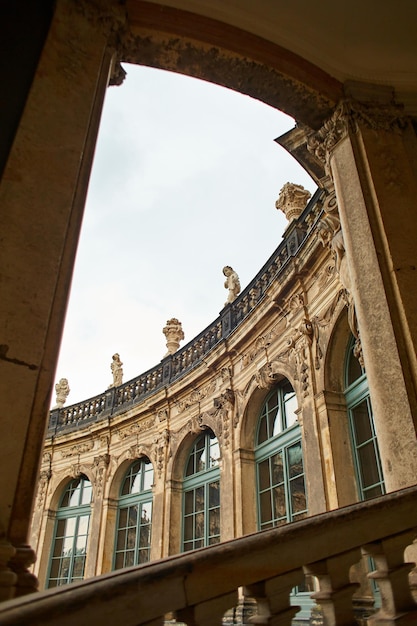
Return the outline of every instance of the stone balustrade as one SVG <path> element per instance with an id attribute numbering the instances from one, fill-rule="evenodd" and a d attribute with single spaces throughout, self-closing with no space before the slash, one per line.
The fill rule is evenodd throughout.
<path id="1" fill-rule="evenodd" d="M 404 550 L 417 538 L 417 487 L 411 487 L 379 498 L 312 517 L 274 529 L 257 533 L 141 566 L 118 571 L 95 578 L 9 601 L 0 605 L 0 625 L 7 626 L 29 624 L 33 626 L 86 626 L 92 624 L 134 626 L 162 625 L 168 616 L 191 626 L 220 625 L 225 612 L 237 605 L 239 588 L 257 603 L 257 613 L 249 620 L 255 624 L 274 624 L 289 626 L 298 609 L 290 603 L 291 590 L 302 582 L 305 574 L 315 576 L 318 590 L 312 595 L 319 605 L 326 626 L 352 626 L 356 624 L 352 600 L 358 585 L 351 580 L 351 568 L 362 559 L 371 558 L 376 570 L 368 575 L 379 586 L 381 608 L 366 621 L 373 626 L 394 626 L 417 623 L 417 606 L 413 599 L 409 582 L 409 573 L 414 564 L 404 563 Z"/>
<path id="2" fill-rule="evenodd" d="M 223 309 L 218 318 L 190 342 L 172 355 L 167 356 L 154 368 L 116 388 L 112 388 L 92 398 L 67 407 L 54 409 L 50 413 L 48 436 L 58 431 L 69 430 L 86 426 L 98 420 L 128 409 L 152 394 L 185 375 L 194 367 L 213 349 L 243 322 L 253 309 L 257 307 L 269 287 L 273 281 L 283 279 L 287 271 L 291 270 L 291 263 L 306 240 L 306 234 L 318 217 L 323 202 L 324 192 L 319 189 L 314 195 L 298 220 L 294 220 L 287 230 L 281 243 L 256 276 L 234 301 Z"/>

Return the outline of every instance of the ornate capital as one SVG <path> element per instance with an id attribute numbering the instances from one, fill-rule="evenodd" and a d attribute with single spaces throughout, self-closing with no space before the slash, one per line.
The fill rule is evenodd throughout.
<path id="1" fill-rule="evenodd" d="M 388 105 L 380 105 L 362 102 L 352 99 L 345 99 L 339 103 L 331 117 L 325 122 L 321 129 L 309 137 L 307 143 L 308 150 L 325 164 L 326 172 L 330 174 L 329 162 L 331 154 L 339 142 L 351 132 L 357 132 L 361 126 L 375 131 L 394 132 L 399 132 L 407 126 L 408 119 L 401 106 L 392 104 Z"/>

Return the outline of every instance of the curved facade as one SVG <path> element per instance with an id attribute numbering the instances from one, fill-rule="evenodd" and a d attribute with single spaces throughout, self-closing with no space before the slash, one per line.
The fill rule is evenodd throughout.
<path id="1" fill-rule="evenodd" d="M 382 468 L 386 459 L 380 458 L 376 434 L 371 442 L 377 449 L 378 461 L 364 448 L 363 431 L 379 428 L 378 420 L 366 423 L 362 410 L 353 416 L 352 384 L 360 377 L 362 399 L 369 396 L 362 355 L 350 327 L 349 295 L 341 281 L 340 266 L 332 240 L 321 237 L 328 221 L 329 196 L 318 190 L 299 217 L 290 222 L 279 247 L 244 291 L 221 311 L 220 317 L 185 347 L 163 359 L 159 365 L 138 377 L 89 400 L 51 412 L 44 451 L 31 540 L 39 556 L 35 570 L 43 586 L 68 583 L 65 570 L 60 581 L 53 566 L 59 521 L 62 517 L 62 494 L 75 479 L 90 481 L 93 489 L 89 526 L 84 575 L 88 577 L 215 543 L 301 519 L 378 495 L 363 488 L 363 475 L 381 471 L 380 487 L 385 492 Z"/>
<path id="2" fill-rule="evenodd" d="M 0 116 L 0 225 L 1 319 L 0 379 L 2 439 L 0 445 L 0 599 L 12 602 L 0 609 L 14 625 L 35 600 L 20 599 L 37 588 L 37 579 L 29 572 L 38 552 L 37 570 L 43 583 L 48 575 L 50 559 L 42 547 L 53 542 L 56 520 L 69 511 L 61 499 L 72 479 L 89 480 L 93 486 L 84 575 L 111 570 L 116 531 L 128 529 L 120 525 L 121 494 L 120 488 L 133 461 L 147 457 L 153 465 L 151 559 L 181 550 L 184 472 L 196 439 L 208 427 L 219 442 L 220 540 L 258 529 L 256 466 L 286 447 L 261 452 L 255 444 L 256 427 L 271 387 L 285 378 L 296 392 L 308 515 L 357 501 L 360 495 L 355 477 L 361 471 L 361 493 L 383 485 L 377 473 L 367 474 L 363 459 L 378 458 L 385 492 L 381 505 L 354 508 L 349 517 L 355 534 L 361 510 L 366 546 L 406 527 L 396 517 L 396 503 L 411 517 L 413 495 L 390 493 L 416 484 L 417 364 L 417 323 L 415 287 L 417 226 L 415 200 L 417 196 L 416 134 L 417 92 L 415 33 L 416 2 L 406 0 L 397 11 L 388 3 L 299 2 L 286 7 L 261 0 L 235 3 L 170 0 L 162 4 L 140 0 L 48 0 L 2 8 L 2 76 L 9 89 Z M 142 63 L 207 79 L 258 98 L 294 116 L 298 126 L 279 140 L 310 172 L 325 197 L 319 235 L 328 249 L 310 232 L 278 269 L 263 279 L 259 294 L 242 296 L 223 312 L 218 327 L 175 368 L 158 372 L 115 398 L 102 399 L 67 418 L 54 420 L 43 450 L 52 386 L 103 100 L 108 85 L 122 83 L 121 60 Z M 367 376 L 346 385 L 345 356 L 351 335 Z M 308 560 L 292 564 L 325 576 L 315 564 L 336 550 L 305 543 Z M 56 624 L 56 607 L 66 593 L 37 594 L 39 610 Z M 182 608 L 200 607 L 203 618 L 208 618 L 206 601 L 218 598 L 202 594 L 183 599 Z M 412 609 L 400 596 L 400 609 L 389 605 L 385 610 L 393 620 Z M 308 538 L 323 522 L 323 517 L 299 522 Z M 107 578 L 81 587 L 80 597 L 106 585 Z M 325 515 L 329 534 L 334 520 L 343 526 L 343 511 Z M 76 608 L 83 614 L 87 606 L 67 600 L 68 625 Z M 137 524 L 134 537 L 145 540 L 149 524 Z M 259 546 L 259 533 L 233 546 Z M 283 485 L 287 503 L 290 483 L 271 479 L 274 488 Z M 35 509 L 35 544 L 29 545 L 32 514 Z M 221 563 L 219 546 L 211 547 L 212 563 Z M 155 606 L 144 616 L 148 623 L 160 615 Z M 256 582 L 247 572 L 234 586 Z M 117 592 L 126 577 L 109 577 Z M 358 415 L 366 416 L 367 431 L 358 429 Z M 385 531 L 369 520 L 384 517 Z M 139 616 L 131 611 L 128 623 L 137 626 Z M 61 539 L 84 535 L 67 529 Z M 345 525 L 349 550 L 355 542 Z M 194 579 L 197 588 L 202 571 L 197 568 Z M 196 495 L 190 515 L 198 513 Z M 387 568 L 378 574 L 387 582 Z M 267 560 L 267 547 L 259 562 Z"/>

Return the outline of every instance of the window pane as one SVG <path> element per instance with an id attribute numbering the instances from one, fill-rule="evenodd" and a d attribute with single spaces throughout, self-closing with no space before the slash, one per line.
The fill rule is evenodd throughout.
<path id="1" fill-rule="evenodd" d="M 211 508 L 219 506 L 220 502 L 220 487 L 219 482 L 214 482 L 209 485 L 209 499 L 208 506 Z"/>
<path id="2" fill-rule="evenodd" d="M 260 421 L 259 425 L 257 443 L 258 445 L 264 442 L 268 439 L 267 426 L 266 416 L 263 416 Z"/>
<path id="3" fill-rule="evenodd" d="M 194 491 L 188 491 L 184 494 L 185 502 L 184 508 L 186 516 L 187 515 L 194 511 Z"/>
<path id="4" fill-rule="evenodd" d="M 211 510 L 209 513 L 209 537 L 217 536 L 220 535 L 220 510 L 218 507 L 217 509 Z"/>
<path id="5" fill-rule="evenodd" d="M 195 517 L 195 535 L 196 539 L 204 538 L 204 513 L 197 513 Z"/>
<path id="6" fill-rule="evenodd" d="M 86 535 L 88 531 L 89 521 L 89 515 L 79 516 L 78 533 L 80 535 Z"/>
<path id="7" fill-rule="evenodd" d="M 124 530 L 119 530 L 117 537 L 117 542 L 116 549 L 117 551 L 124 550 L 126 546 L 126 531 Z"/>
<path id="8" fill-rule="evenodd" d="M 270 438 L 274 437 L 282 431 L 282 417 L 277 406 L 273 411 L 269 412 L 268 417 L 269 430 L 268 434 Z"/>
<path id="9" fill-rule="evenodd" d="M 283 482 L 284 478 L 283 463 L 283 454 L 281 450 L 280 452 L 276 454 L 271 458 L 272 474 L 272 485 L 277 485 Z"/>
<path id="10" fill-rule="evenodd" d="M 289 477 L 291 478 L 298 475 L 303 473 L 303 457 L 302 452 L 301 441 L 300 441 L 290 447 L 289 447 L 287 451 L 288 455 Z"/>
<path id="11" fill-rule="evenodd" d="M 294 479 L 290 483 L 290 492 L 292 512 L 294 514 L 296 514 L 306 510 L 306 498 L 305 491 L 304 476 L 302 475 Z"/>
<path id="12" fill-rule="evenodd" d="M 195 491 L 195 509 L 196 511 L 200 511 L 204 510 L 205 499 L 204 486 L 200 486 L 202 487 L 198 487 Z"/>
<path id="13" fill-rule="evenodd" d="M 371 422 L 370 423 L 371 418 L 368 409 L 368 405 L 366 399 L 357 406 L 353 408 L 351 412 L 352 416 L 354 429 L 355 433 L 356 444 L 359 445 L 364 442 L 367 441 L 373 437 Z"/>
<path id="14" fill-rule="evenodd" d="M 358 455 L 362 480 L 362 484 L 364 488 L 380 482 L 380 477 L 379 475 L 375 448 L 372 441 L 358 449 Z"/>
<path id="15" fill-rule="evenodd" d="M 127 525 L 127 521 L 128 509 L 127 507 L 125 508 L 120 509 L 119 514 L 119 528 L 125 528 Z"/>
<path id="16" fill-rule="evenodd" d="M 74 565 L 71 579 L 79 578 L 77 579 L 82 579 L 84 572 L 85 557 L 83 556 L 79 556 L 74 559 Z"/>
<path id="17" fill-rule="evenodd" d="M 151 463 L 148 463 L 144 465 L 144 477 L 143 490 L 150 490 L 152 487 L 154 480 L 154 474 L 153 467 Z"/>
<path id="18" fill-rule="evenodd" d="M 284 485 L 280 485 L 282 486 L 276 487 L 273 490 L 274 515 L 274 519 L 278 519 L 282 518 L 286 516 L 285 490 Z"/>
<path id="19" fill-rule="evenodd" d="M 82 479 L 78 479 L 75 481 L 73 481 L 73 488 L 72 486 L 71 491 L 69 494 L 69 501 L 68 506 L 73 507 L 73 506 L 77 506 L 80 504 L 81 496 L 81 489 L 80 480 Z"/>
<path id="20" fill-rule="evenodd" d="M 267 491 L 260 494 L 260 517 L 261 523 L 273 520 L 272 519 L 271 491 Z"/>
<path id="21" fill-rule="evenodd" d="M 259 488 L 262 492 L 270 487 L 270 474 L 269 459 L 267 459 L 258 464 L 258 470 Z"/>
<path id="22" fill-rule="evenodd" d="M 284 393 L 285 418 L 286 423 L 286 427 L 288 428 L 297 422 L 297 417 L 296 410 L 298 409 L 298 405 L 296 395 L 293 390 L 289 391 Z"/>
<path id="23" fill-rule="evenodd" d="M 84 479 L 82 486 L 82 491 L 80 504 L 84 505 L 85 504 L 89 504 L 91 503 L 92 495 L 92 486 L 90 482 L 85 480 Z"/>
<path id="24" fill-rule="evenodd" d="M 210 461 L 209 465 L 210 467 L 214 467 L 218 465 L 220 457 L 220 449 L 218 441 L 215 438 L 210 440 Z"/>
<path id="25" fill-rule="evenodd" d="M 357 358 L 353 354 L 353 345 L 352 347 L 349 356 L 348 368 L 347 377 L 347 383 L 349 387 L 352 384 L 362 376 L 363 370 Z"/>
<path id="26" fill-rule="evenodd" d="M 67 537 L 70 536 L 74 536 L 75 532 L 76 521 L 77 519 L 76 517 L 66 518 L 66 523 L 65 534 Z"/>
<path id="27" fill-rule="evenodd" d="M 193 539 L 194 521 L 193 516 L 189 516 L 185 518 L 184 523 L 184 541 L 188 541 Z"/>

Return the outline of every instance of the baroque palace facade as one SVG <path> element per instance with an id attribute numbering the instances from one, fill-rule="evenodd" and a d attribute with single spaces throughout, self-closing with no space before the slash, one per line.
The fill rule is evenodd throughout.
<path id="1" fill-rule="evenodd" d="M 318 190 L 306 206 L 311 193 L 289 182 L 282 189 L 276 204 L 290 220 L 279 247 L 244 291 L 237 296 L 232 287 L 220 317 L 181 350 L 182 326 L 174 317 L 164 329 L 170 350 L 158 366 L 122 385 L 120 355 L 113 356 L 114 385 L 100 395 L 68 407 L 62 407 L 66 392 L 50 415 L 36 501 L 31 541 L 39 556 L 34 570 L 42 586 L 53 587 L 271 528 L 384 494 L 384 451 L 380 452 L 356 317 L 348 279 L 343 238 L 334 194 Z M 303 608 L 300 618 L 310 618 L 309 588 L 314 592 L 314 581 L 310 575 L 292 596 Z M 364 610 L 374 605 L 372 590 L 358 570 L 355 579 L 363 581 L 357 604 Z"/>
<path id="2" fill-rule="evenodd" d="M 170 616 L 191 626 L 213 626 L 246 596 L 257 604 L 252 623 L 288 625 L 311 592 L 328 626 L 354 626 L 356 616 L 374 626 L 392 626 L 417 622 L 414 542 L 417 537 L 417 310 L 416 301 L 417 95 L 416 2 L 406 0 L 394 7 L 389 2 L 310 2 L 166 0 L 163 4 L 152 0 L 20 0 L 0 6 L 1 69 L 7 96 L 0 101 L 0 408 L 0 623 L 4 626 L 160 625 Z M 123 88 L 123 62 L 173 70 L 226 86 L 278 108 L 296 120 L 296 128 L 277 140 L 305 167 L 319 188 L 297 220 L 290 222 L 281 245 L 247 289 L 224 307 L 217 321 L 185 347 L 164 358 L 156 368 L 89 401 L 49 413 L 55 370 L 103 101 L 109 84 Z M 373 585 L 380 608 L 373 614 Z"/>

